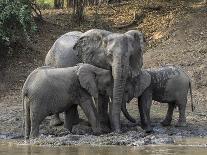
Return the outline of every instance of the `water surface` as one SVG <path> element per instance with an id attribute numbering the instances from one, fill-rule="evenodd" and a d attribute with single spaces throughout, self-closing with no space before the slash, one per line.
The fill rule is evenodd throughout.
<path id="1" fill-rule="evenodd" d="M 188 140 L 180 141 L 179 144 L 175 145 L 170 145 L 152 146 L 138 147 L 116 146 L 91 146 L 87 145 L 75 146 L 63 147 L 65 146 L 57 147 L 40 146 L 24 145 L 17 145 L 13 143 L 0 143 L 0 155 L 207 155 L 207 148 L 200 144 L 207 144 L 206 139 L 198 140 L 193 139 L 191 140 L 192 139 Z M 191 142 L 193 141 L 194 143 Z"/>

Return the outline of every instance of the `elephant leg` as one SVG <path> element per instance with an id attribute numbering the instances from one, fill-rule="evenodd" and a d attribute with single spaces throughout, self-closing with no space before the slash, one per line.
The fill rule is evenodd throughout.
<path id="1" fill-rule="evenodd" d="M 138 103 L 139 101 L 138 106 L 140 117 L 140 121 L 142 129 L 144 129 L 144 128 L 146 125 L 146 121 L 145 120 L 146 118 L 144 114 L 143 106 L 140 102 L 140 99 L 139 99 Z"/>
<path id="2" fill-rule="evenodd" d="M 25 138 L 28 139 L 30 135 L 31 129 L 31 125 L 30 112 L 30 108 L 28 104 L 24 104 L 26 105 L 25 108 L 25 114 L 26 112 L 25 117 Z"/>
<path id="3" fill-rule="evenodd" d="M 175 107 L 175 102 L 171 103 L 168 103 L 168 109 L 165 119 L 160 123 L 164 126 L 169 126 L 171 123 L 172 119 L 173 111 Z"/>
<path id="4" fill-rule="evenodd" d="M 100 119 L 101 127 L 104 131 L 105 132 L 109 132 L 110 130 L 110 122 L 108 112 L 108 106 L 109 100 L 108 96 L 103 95 L 99 95 L 98 108 L 98 112 Z"/>
<path id="5" fill-rule="evenodd" d="M 73 114 L 73 121 L 72 119 L 73 125 L 79 124 L 80 120 L 81 121 L 79 117 L 78 108 L 77 110 L 78 105 L 74 104 L 73 111 L 74 116 Z"/>
<path id="6" fill-rule="evenodd" d="M 37 101 L 36 103 L 31 103 L 30 110 L 31 127 L 30 137 L 34 138 L 38 136 L 39 134 L 39 127 L 41 123 L 44 119 L 45 117 L 49 115 L 48 109 L 45 108 L 45 106 L 49 104 L 45 103 L 44 104 L 40 102 Z"/>
<path id="7" fill-rule="evenodd" d="M 39 134 L 39 127 L 43 119 L 41 115 L 36 115 L 38 114 L 33 115 L 33 114 L 29 117 L 31 117 L 31 128 L 30 137 L 33 138 L 37 137 Z"/>
<path id="8" fill-rule="evenodd" d="M 65 118 L 64 127 L 70 131 L 71 132 L 72 131 L 72 127 L 74 124 L 74 117 L 76 117 L 75 114 L 76 116 L 77 106 L 78 105 L 73 104 L 75 105 L 73 105 L 66 111 L 65 112 Z"/>
<path id="9" fill-rule="evenodd" d="M 94 104 L 93 103 L 91 96 L 86 93 L 82 92 L 82 96 L 80 100 L 80 106 L 88 119 L 90 124 L 91 124 L 93 131 L 95 135 L 99 135 L 101 132 L 99 117 L 96 109 Z"/>
<path id="10" fill-rule="evenodd" d="M 151 95 L 150 90 L 145 90 L 143 94 L 139 97 L 138 101 L 139 101 L 138 107 L 139 109 L 141 122 L 141 126 L 146 132 L 147 133 L 153 132 L 152 131 L 150 116 L 150 110 L 152 102 L 152 93 Z"/>
<path id="11" fill-rule="evenodd" d="M 179 117 L 178 121 L 175 126 L 179 127 L 183 127 L 186 126 L 186 118 L 185 114 L 187 99 L 187 97 L 184 98 L 184 99 L 177 101 L 178 108 L 179 112 Z"/>
<path id="12" fill-rule="evenodd" d="M 28 115 L 24 116 L 26 117 L 25 120 L 26 124 L 25 122 L 25 138 L 28 139 L 30 135 L 31 129 L 31 123 L 30 116 L 26 116 Z"/>
<path id="13" fill-rule="evenodd" d="M 63 124 L 63 123 L 60 118 L 59 114 L 56 114 L 51 116 L 50 126 L 59 126 Z M 73 118 L 72 122 L 73 120 L 73 125 L 75 125 L 79 123 L 80 122 L 79 115 L 77 108 L 77 105 L 76 107 L 74 107 Z"/>
<path id="14" fill-rule="evenodd" d="M 55 114 L 51 116 L 50 125 L 51 126 L 58 126 L 63 124 L 63 123 L 60 119 L 60 118 L 59 114 Z"/>

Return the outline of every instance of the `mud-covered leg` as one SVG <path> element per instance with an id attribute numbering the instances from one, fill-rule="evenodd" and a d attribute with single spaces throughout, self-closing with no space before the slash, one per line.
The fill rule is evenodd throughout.
<path id="1" fill-rule="evenodd" d="M 49 109 L 44 108 L 44 104 L 41 104 L 41 102 L 36 101 L 36 103 L 30 105 L 30 114 L 31 124 L 31 128 L 30 137 L 34 138 L 38 136 L 39 134 L 39 127 L 41 123 L 44 119 L 45 117 L 49 115 L 48 111 L 47 110 Z M 42 106 L 37 106 L 37 105 L 41 105 Z M 41 108 L 41 112 L 40 110 Z"/>
<path id="2" fill-rule="evenodd" d="M 33 115 L 33 114 L 29 117 L 31 117 L 31 130 L 30 137 L 33 138 L 38 137 L 39 133 L 39 129 L 40 123 L 41 123 L 43 119 L 42 116 L 37 115 Z"/>
<path id="3" fill-rule="evenodd" d="M 63 123 L 60 119 L 60 118 L 59 114 L 55 114 L 51 116 L 50 125 L 51 126 L 58 126 L 63 124 Z"/>
<path id="4" fill-rule="evenodd" d="M 108 112 L 108 107 L 109 99 L 108 97 L 103 95 L 99 95 L 98 108 L 98 114 L 100 118 L 101 127 L 104 132 L 109 132 L 110 130 L 110 122 Z"/>
<path id="5" fill-rule="evenodd" d="M 152 100 L 152 93 L 151 95 L 150 90 L 145 90 L 143 94 L 139 97 L 138 102 L 139 100 L 138 106 L 140 114 L 141 123 L 141 127 L 148 133 L 152 132 L 153 131 L 151 125 L 150 115 L 150 111 Z"/>
<path id="6" fill-rule="evenodd" d="M 65 112 L 65 121 L 64 119 L 65 123 L 64 121 L 64 127 L 70 131 L 71 132 L 72 131 L 72 127 L 74 123 L 74 117 L 76 117 L 75 114 L 76 116 L 77 106 L 78 105 L 73 104 L 75 105 L 73 105 L 66 111 Z"/>
<path id="7" fill-rule="evenodd" d="M 91 124 L 93 131 L 95 135 L 99 135 L 101 133 L 100 122 L 99 117 L 97 113 L 97 111 L 94 104 L 93 103 L 91 96 L 86 92 L 84 91 L 81 92 L 80 106 L 88 119 L 90 124 Z"/>
<path id="8" fill-rule="evenodd" d="M 185 112 L 186 108 L 187 98 L 185 98 L 181 101 L 182 100 L 178 101 L 177 105 L 178 105 L 179 114 L 179 118 L 178 121 L 175 126 L 179 127 L 183 127 L 186 126 L 186 119 Z"/>
<path id="9" fill-rule="evenodd" d="M 26 110 L 25 119 L 25 138 L 28 139 L 30 135 L 31 130 L 31 126 L 30 113 L 30 109 L 31 108 L 27 107 L 24 109 Z"/>
<path id="10" fill-rule="evenodd" d="M 160 123 L 164 126 L 169 126 L 171 123 L 172 119 L 173 111 L 175 107 L 175 103 L 174 102 L 172 103 L 168 103 L 168 109 L 165 119 Z"/>
<path id="11" fill-rule="evenodd" d="M 140 117 L 140 119 L 141 127 L 144 128 L 146 120 L 145 122 L 145 118 L 146 119 L 144 115 L 143 105 L 140 103 L 140 98 L 138 102 L 138 106 Z"/>
<path id="12" fill-rule="evenodd" d="M 79 124 L 80 121 L 84 121 L 85 120 L 80 120 L 78 110 L 78 106 L 76 105 L 73 110 L 74 110 L 73 114 L 74 112 L 73 121 L 73 125 Z"/>

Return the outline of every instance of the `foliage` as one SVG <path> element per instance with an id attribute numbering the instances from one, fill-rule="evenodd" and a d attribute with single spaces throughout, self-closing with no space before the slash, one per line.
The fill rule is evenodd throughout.
<path id="1" fill-rule="evenodd" d="M 36 0 L 38 5 L 39 5 L 41 9 L 49 9 L 54 7 L 54 0 Z"/>
<path id="2" fill-rule="evenodd" d="M 19 42 L 23 39 L 29 40 L 30 36 L 29 38 L 31 32 L 35 31 L 36 28 L 33 20 L 32 13 L 31 5 L 31 1 L 27 0 L 1 0 L 0 3 L 0 46 L 7 46 L 14 42 Z"/>

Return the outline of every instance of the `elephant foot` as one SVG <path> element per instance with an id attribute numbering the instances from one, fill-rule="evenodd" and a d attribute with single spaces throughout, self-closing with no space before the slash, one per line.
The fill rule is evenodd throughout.
<path id="1" fill-rule="evenodd" d="M 153 129 L 151 127 L 147 127 L 149 128 L 144 129 L 146 133 L 147 133 L 150 134 L 148 133 L 153 133 Z"/>
<path id="2" fill-rule="evenodd" d="M 31 131 L 30 136 L 29 135 L 28 139 L 31 138 L 33 139 L 38 137 L 39 135 L 39 131 L 37 130 L 35 131 Z"/>
<path id="3" fill-rule="evenodd" d="M 73 125 L 79 124 L 87 126 L 91 126 L 91 124 L 87 121 L 83 119 L 79 119 L 78 123 L 76 122 L 75 124 L 73 121 Z"/>
<path id="4" fill-rule="evenodd" d="M 53 117 L 50 121 L 50 126 L 59 126 L 63 124 L 63 123 L 59 118 Z"/>
<path id="5" fill-rule="evenodd" d="M 163 126 L 170 126 L 171 124 L 171 120 L 166 120 L 166 119 L 162 121 L 161 124 Z"/>
<path id="6" fill-rule="evenodd" d="M 94 135 L 98 136 L 102 134 L 102 133 L 100 128 L 95 128 L 97 129 L 93 129 L 93 135 Z"/>
<path id="7" fill-rule="evenodd" d="M 181 121 L 183 122 L 179 121 L 174 125 L 177 127 L 186 127 L 187 125 L 187 123 L 183 121 Z"/>
<path id="8" fill-rule="evenodd" d="M 152 133 L 153 131 L 153 130 L 151 126 L 145 126 L 141 125 L 141 127 L 144 131 L 145 130 L 146 133 Z"/>
<path id="9" fill-rule="evenodd" d="M 119 129 L 114 129 L 113 131 L 113 129 L 109 132 L 112 134 L 121 134 L 123 132 Z"/>
<path id="10" fill-rule="evenodd" d="M 101 131 L 104 133 L 110 133 L 111 129 L 106 125 L 101 125 Z"/>

